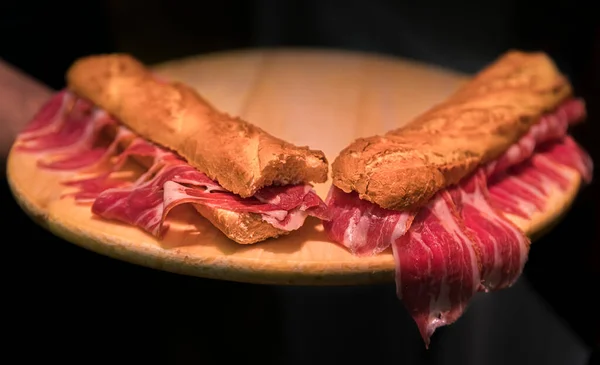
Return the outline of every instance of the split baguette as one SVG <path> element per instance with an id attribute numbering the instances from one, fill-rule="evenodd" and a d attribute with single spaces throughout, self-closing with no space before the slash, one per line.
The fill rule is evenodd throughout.
<path id="1" fill-rule="evenodd" d="M 76 61 L 67 73 L 68 88 L 76 94 L 92 102 L 106 111 L 143 138 L 175 152 L 186 159 L 188 163 L 214 180 L 226 189 L 243 197 L 250 197 L 264 186 L 315 182 L 322 183 L 327 180 L 328 163 L 322 151 L 311 150 L 307 147 L 299 147 L 272 136 L 256 126 L 218 111 L 191 88 L 183 84 L 163 82 L 159 80 L 142 64 L 130 56 L 117 54 L 86 57 Z M 228 237 L 241 244 L 250 244 L 289 233 L 263 221 L 260 214 L 241 213 L 198 205 L 194 205 L 195 209 Z"/>
<path id="2" fill-rule="evenodd" d="M 440 190 L 458 182 L 472 172 L 479 166 L 496 158 L 519 140 L 542 115 L 554 109 L 572 93 L 571 86 L 549 57 L 542 53 L 529 53 L 510 51 L 482 71 L 443 102 L 435 106 L 407 125 L 388 132 L 384 135 L 358 139 L 344 149 L 332 164 L 333 184 L 345 192 L 356 191 L 361 198 L 387 209 L 399 210 L 416 208 L 426 203 Z"/>
<path id="3" fill-rule="evenodd" d="M 78 95 L 87 99 L 107 111 L 140 136 L 176 152 L 190 164 L 230 191 L 243 197 L 250 197 L 264 186 L 293 184 L 310 182 L 321 183 L 327 181 L 328 163 L 322 151 L 311 150 L 307 147 L 298 147 L 275 137 L 247 122 L 218 111 L 189 86 L 179 83 L 161 82 L 142 64 L 130 56 L 117 54 L 85 57 L 75 62 L 67 72 L 68 87 Z"/>

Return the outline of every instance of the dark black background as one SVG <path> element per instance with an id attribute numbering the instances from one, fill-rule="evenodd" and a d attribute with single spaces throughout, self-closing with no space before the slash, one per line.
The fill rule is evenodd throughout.
<path id="1" fill-rule="evenodd" d="M 185 277 L 138 267 L 97 255 L 55 238 L 31 222 L 16 205 L 2 179 L 4 289 L 2 327 L 9 340 L 4 346 L 23 360 L 35 358 L 65 362 L 89 363 L 102 360 L 118 363 L 128 361 L 173 364 L 208 364 L 238 361 L 283 364 L 441 363 L 454 364 L 538 363 L 585 364 L 592 346 L 599 343 L 598 302 L 593 300 L 599 289 L 600 245 L 598 210 L 600 203 L 596 182 L 582 191 L 569 215 L 554 231 L 533 246 L 524 276 L 514 288 L 477 298 L 462 319 L 453 326 L 436 331 L 431 350 L 425 351 L 413 323 L 395 298 L 393 285 L 337 288 L 288 288 L 240 284 Z M 600 72 L 600 32 L 593 8 L 582 1 L 510 1 L 494 2 L 470 1 L 231 1 L 94 1 L 4 1 L 0 6 L 0 56 L 53 88 L 64 87 L 63 73 L 75 58 L 92 53 L 126 51 L 149 63 L 205 52 L 260 46 L 310 46 L 362 50 L 412 58 L 468 72 L 476 71 L 508 48 L 539 49 L 550 53 L 572 80 L 577 94 L 587 99 L 590 120 L 573 133 L 596 161 L 600 161 L 598 143 L 600 115 L 598 88 Z"/>

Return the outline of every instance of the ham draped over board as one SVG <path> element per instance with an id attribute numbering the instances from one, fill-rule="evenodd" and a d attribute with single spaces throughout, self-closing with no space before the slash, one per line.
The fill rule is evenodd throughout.
<path id="1" fill-rule="evenodd" d="M 327 207 L 310 185 L 297 185 L 265 187 L 249 198 L 243 198 L 228 191 L 176 155 L 137 136 L 115 120 L 104 111 L 67 91 L 61 91 L 45 104 L 18 138 L 16 150 L 40 154 L 39 166 L 46 169 L 81 172 L 75 177 L 63 182 L 67 186 L 76 190 L 64 196 L 73 196 L 76 201 L 90 204 L 93 213 L 104 218 L 116 220 L 139 227 L 161 239 L 168 229 L 167 215 L 175 206 L 190 203 L 237 212 L 260 214 L 263 220 L 281 230 L 290 231 L 300 228 L 308 214 L 324 220 L 329 219 Z M 146 170 L 134 181 L 119 176 L 130 157 Z"/>
<path id="2" fill-rule="evenodd" d="M 395 262 L 397 294 L 415 321 L 427 347 L 436 328 L 452 323 L 463 313 L 475 292 L 497 290 L 511 286 L 519 277 L 527 260 L 530 240 L 504 215 L 508 214 L 527 219 L 544 210 L 551 192 L 570 188 L 569 171 L 565 171 L 565 166 L 578 171 L 585 183 L 591 181 L 593 165 L 590 158 L 567 133 L 568 126 L 582 120 L 585 115 L 585 105 L 581 100 L 572 99 L 565 102 L 552 113 L 544 116 L 517 142 L 498 158 L 477 170 L 458 184 L 441 191 L 423 207 L 415 211 L 399 211 L 387 210 L 359 198 L 355 192 L 347 193 L 332 185 L 326 201 L 334 219 L 323 222 L 326 231 L 332 240 L 345 246 L 353 253 L 360 256 L 375 255 L 391 247 Z"/>

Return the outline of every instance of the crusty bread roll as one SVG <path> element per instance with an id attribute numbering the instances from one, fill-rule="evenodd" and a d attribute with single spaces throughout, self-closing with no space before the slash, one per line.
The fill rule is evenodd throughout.
<path id="1" fill-rule="evenodd" d="M 218 111 L 191 88 L 180 83 L 161 82 L 143 65 L 129 55 L 112 54 L 86 57 L 75 62 L 67 72 L 68 88 L 107 111 L 140 136 L 176 152 L 196 168 L 228 190 L 243 197 L 250 197 L 260 188 L 271 185 L 282 185 L 312 182 L 321 183 L 327 181 L 328 163 L 322 151 L 311 150 L 307 147 L 298 147 L 275 137 L 247 122 Z"/>
<path id="2" fill-rule="evenodd" d="M 214 180 L 226 189 L 243 197 L 249 197 L 264 186 L 315 182 L 322 183 L 327 180 L 328 163 L 322 151 L 311 150 L 307 147 L 299 147 L 272 136 L 256 126 L 218 111 L 190 87 L 179 83 L 164 82 L 154 77 L 147 68 L 129 55 L 113 54 L 86 57 L 75 62 L 67 72 L 68 88 L 78 95 L 89 100 L 108 112 L 133 131 L 152 142 L 172 150 L 186 159 L 188 163 Z M 241 244 L 250 244 L 289 233 L 263 221 L 260 214 L 241 213 L 198 205 L 194 205 L 195 209 L 228 237 Z"/>
<path id="3" fill-rule="evenodd" d="M 390 131 L 384 135 L 358 139 L 343 150 L 333 163 L 332 170 L 333 184 L 346 192 L 357 191 L 361 199 L 375 203 L 384 208 L 399 210 L 415 208 L 427 202 L 440 190 L 459 181 L 475 170 L 478 166 L 496 158 L 525 134 L 541 115 L 555 108 L 572 93 L 571 86 L 549 57 L 541 53 L 527 53 L 511 51 L 478 74 L 442 103 L 429 110 L 404 127 Z"/>

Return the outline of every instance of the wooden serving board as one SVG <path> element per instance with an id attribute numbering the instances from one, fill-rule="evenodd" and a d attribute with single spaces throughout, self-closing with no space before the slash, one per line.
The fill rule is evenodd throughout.
<path id="1" fill-rule="evenodd" d="M 356 138 L 377 134 L 401 125 L 448 95 L 466 79 L 464 75 L 410 61 L 363 54 L 317 50 L 251 50 L 208 55 L 169 62 L 154 67 L 159 75 L 188 83 L 195 87 L 217 107 L 234 115 L 238 115 L 275 135 L 295 143 L 323 150 L 331 162 L 344 147 Z M 365 258 L 357 258 L 341 247 L 329 241 L 317 219 L 309 218 L 303 228 L 287 236 L 254 245 L 243 246 L 232 242 L 189 207 L 178 207 L 170 217 L 172 228 L 163 241 L 158 242 L 140 229 L 92 217 L 89 206 L 76 206 L 72 199 L 59 199 L 63 189 L 58 182 L 69 174 L 44 171 L 36 167 L 36 155 L 11 152 L 8 163 L 8 176 L 13 193 L 25 211 L 55 234 L 83 247 L 114 258 L 149 267 L 187 275 L 247 282 L 308 285 L 337 284 L 362 284 L 393 280 L 394 264 L 391 252 Z M 555 222 L 575 196 L 579 187 L 579 176 L 573 172 L 573 188 L 566 194 L 555 194 L 550 205 L 551 209 L 530 222 L 515 220 L 529 235 L 538 234 Z M 325 198 L 331 181 L 315 187 L 320 196 Z"/>

